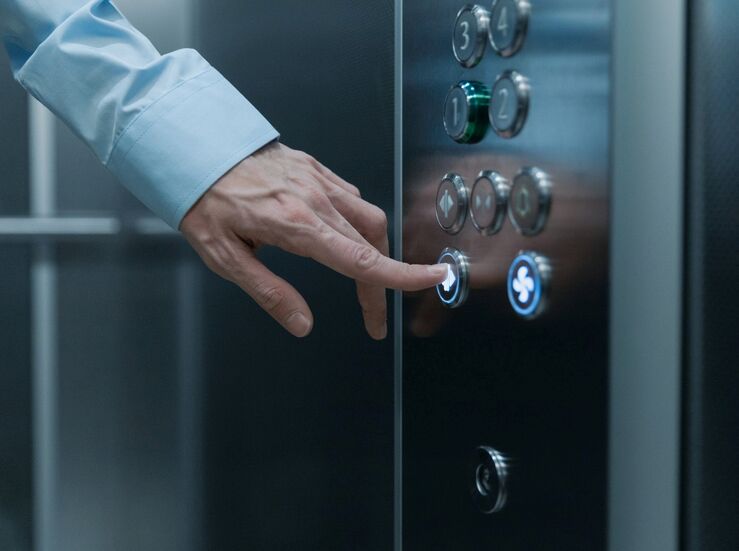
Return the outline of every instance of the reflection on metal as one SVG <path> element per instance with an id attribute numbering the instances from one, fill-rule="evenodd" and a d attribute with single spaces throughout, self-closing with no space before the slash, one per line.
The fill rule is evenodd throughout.
<path id="1" fill-rule="evenodd" d="M 57 323 L 56 274 L 53 245 L 41 242 L 33 249 L 33 261 L 31 269 L 32 339 L 32 389 L 33 435 L 34 540 L 36 551 L 53 551 L 56 547 L 54 523 L 57 490 L 56 469 L 58 434 L 56 421 L 57 417 Z M 32 215 L 40 217 L 53 215 L 55 208 L 55 143 L 53 115 L 34 99 L 29 101 L 30 173 L 30 198 Z"/>

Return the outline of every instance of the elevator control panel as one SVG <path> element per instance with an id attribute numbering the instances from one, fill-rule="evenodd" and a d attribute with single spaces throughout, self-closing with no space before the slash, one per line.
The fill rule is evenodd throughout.
<path id="1" fill-rule="evenodd" d="M 461 0 L 403 0 L 401 95 L 402 161 L 402 258 L 409 263 L 445 263 L 448 275 L 434 289 L 402 294 L 402 337 L 398 363 L 402 394 L 400 407 L 402 546 L 405 551 L 440 549 L 539 551 L 606 548 L 608 295 L 611 2 L 604 0 L 482 0 L 478 3 Z"/>

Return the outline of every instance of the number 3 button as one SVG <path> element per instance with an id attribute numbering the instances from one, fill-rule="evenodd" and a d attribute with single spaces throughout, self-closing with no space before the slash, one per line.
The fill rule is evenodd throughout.
<path id="1" fill-rule="evenodd" d="M 486 9 L 478 5 L 465 5 L 457 15 L 453 38 L 453 49 L 455 58 L 463 67 L 470 68 L 478 64 L 483 56 L 487 40 L 488 31 L 489 13 Z"/>
<path id="2" fill-rule="evenodd" d="M 489 118 L 491 125 L 496 133 L 503 138 L 511 138 L 517 135 L 523 128 L 528 112 L 530 87 L 527 79 L 515 71 L 506 71 L 497 78 L 493 86 L 489 109 Z"/>

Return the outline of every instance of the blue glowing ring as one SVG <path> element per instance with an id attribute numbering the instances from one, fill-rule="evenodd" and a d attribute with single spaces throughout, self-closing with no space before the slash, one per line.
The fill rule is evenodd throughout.
<path id="1" fill-rule="evenodd" d="M 535 315 L 541 302 L 542 294 L 542 283 L 541 274 L 538 265 L 530 253 L 521 253 L 515 259 L 509 268 L 507 284 L 507 292 L 509 300 L 515 312 L 524 317 L 531 317 Z M 519 305 L 514 296 L 514 291 L 512 286 L 515 275 L 514 271 L 518 268 L 520 263 L 526 264 L 530 269 L 534 282 L 534 294 L 531 303 L 528 307 L 523 308 Z"/>
<path id="2" fill-rule="evenodd" d="M 438 264 L 444 263 L 444 259 L 448 256 L 451 260 L 451 264 L 454 266 L 457 266 L 457 280 L 455 284 L 455 290 L 453 296 L 449 299 L 445 299 L 442 294 L 440 290 L 441 284 L 437 285 L 436 288 L 437 294 L 442 302 L 447 305 L 451 305 L 455 303 L 459 295 L 461 286 L 460 275 L 460 271 L 458 263 L 454 255 L 450 252 L 445 252 L 437 261 Z"/>

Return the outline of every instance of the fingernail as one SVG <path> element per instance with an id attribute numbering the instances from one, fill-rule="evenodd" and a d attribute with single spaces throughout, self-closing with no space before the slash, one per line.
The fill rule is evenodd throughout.
<path id="1" fill-rule="evenodd" d="M 447 264 L 439 264 L 433 265 L 428 267 L 429 272 L 435 277 L 440 278 L 445 277 L 447 274 L 449 269 Z"/>
<path id="2" fill-rule="evenodd" d="M 309 319 L 303 314 L 298 312 L 292 315 L 287 321 L 287 325 L 289 329 L 295 336 L 304 337 L 308 335 L 312 329 L 312 325 Z"/>

